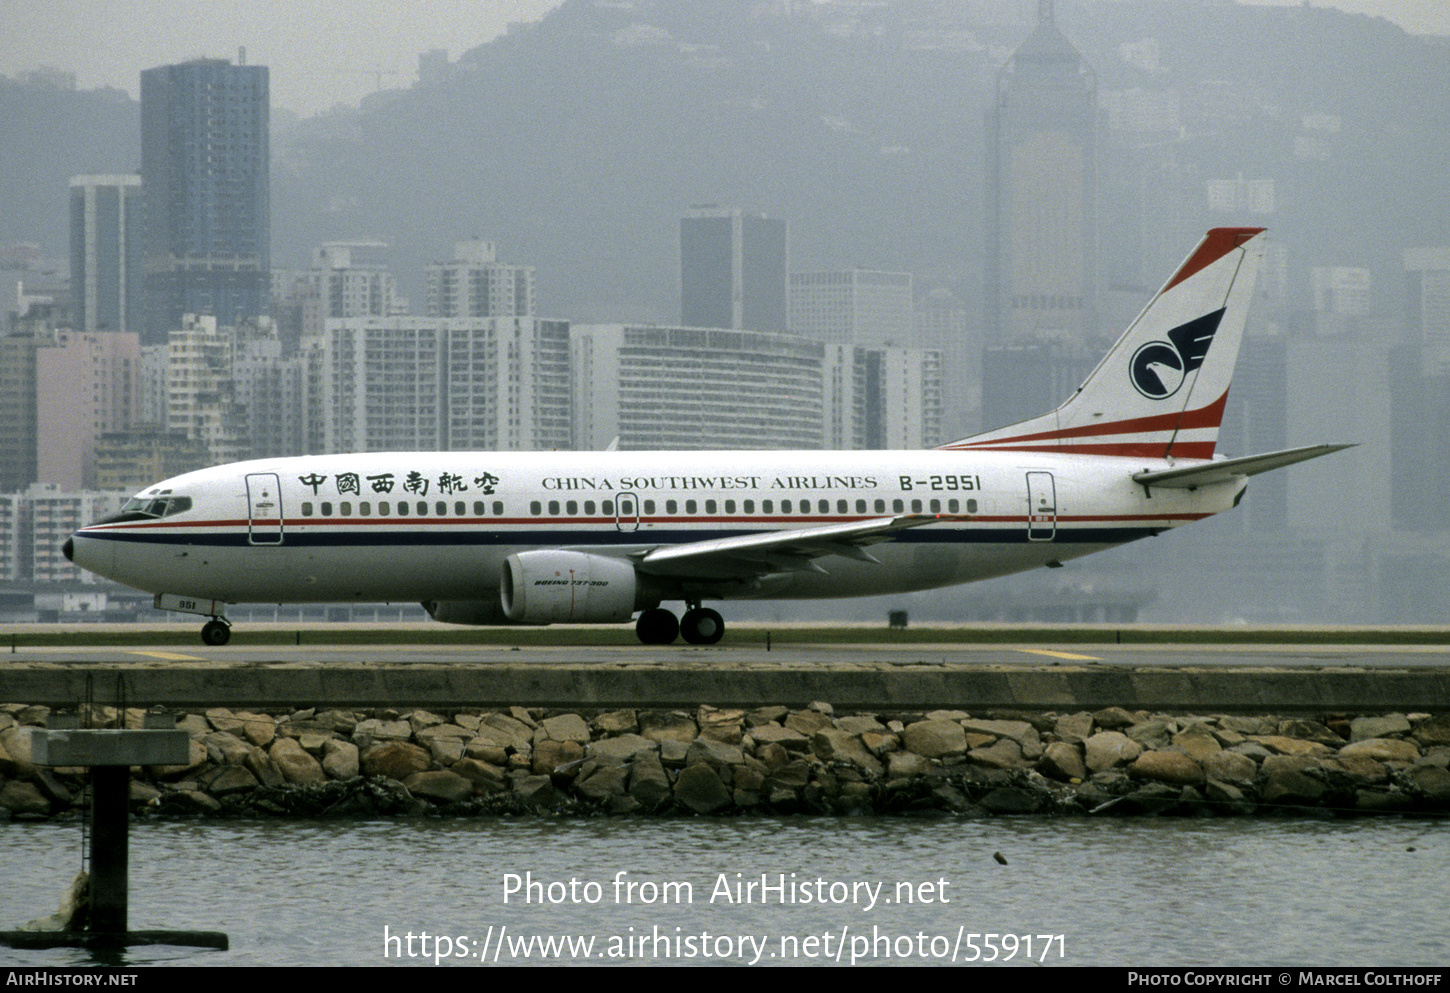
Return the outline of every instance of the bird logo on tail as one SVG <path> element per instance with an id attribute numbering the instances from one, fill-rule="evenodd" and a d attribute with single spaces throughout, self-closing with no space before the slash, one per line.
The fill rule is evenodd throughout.
<path id="1" fill-rule="evenodd" d="M 1173 396 L 1192 372 L 1201 367 L 1224 312 L 1224 307 L 1174 328 L 1167 335 L 1168 341 L 1155 340 L 1138 347 L 1129 364 L 1129 378 L 1136 390 L 1148 399 L 1161 400 Z"/>

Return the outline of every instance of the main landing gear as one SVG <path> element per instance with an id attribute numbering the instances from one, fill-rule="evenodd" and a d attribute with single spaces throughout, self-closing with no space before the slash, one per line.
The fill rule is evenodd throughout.
<path id="1" fill-rule="evenodd" d="M 720 641 L 723 636 L 725 627 L 722 616 L 716 610 L 700 607 L 698 603 L 688 603 L 686 612 L 677 620 L 673 613 L 663 608 L 655 608 L 642 612 L 636 623 L 637 636 L 643 644 L 672 644 L 681 635 L 688 644 L 711 645 Z"/>
<path id="2" fill-rule="evenodd" d="M 214 647 L 218 647 L 227 644 L 231 636 L 231 627 L 229 622 L 220 617 L 214 617 L 205 624 L 201 631 L 201 638 L 204 644 Z"/>

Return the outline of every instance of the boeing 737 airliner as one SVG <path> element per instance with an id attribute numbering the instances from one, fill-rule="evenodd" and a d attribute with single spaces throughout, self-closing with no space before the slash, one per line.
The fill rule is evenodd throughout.
<path id="1" fill-rule="evenodd" d="M 724 619 L 705 600 L 847 597 L 937 588 L 1047 566 L 1195 521 L 1237 505 L 1251 475 L 1348 447 L 1324 445 L 1240 458 L 1214 458 L 1215 445 L 1265 238 L 1261 228 L 1212 229 L 1066 404 L 1041 417 L 925 451 L 799 451 L 539 453 L 413 452 L 262 459 L 184 474 L 146 489 L 112 517 L 78 530 L 64 545 L 69 558 L 92 572 L 156 594 L 157 608 L 209 616 L 201 636 L 208 645 L 224 645 L 231 634 L 224 607 L 237 602 L 419 602 L 438 621 L 466 624 L 624 623 L 634 617 L 641 642 L 713 644 L 724 635 Z M 660 605 L 682 600 L 681 617 Z"/>

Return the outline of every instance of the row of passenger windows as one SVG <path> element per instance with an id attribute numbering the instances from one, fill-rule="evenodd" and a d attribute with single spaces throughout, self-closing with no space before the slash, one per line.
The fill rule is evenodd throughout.
<path id="1" fill-rule="evenodd" d="M 302 516 L 342 517 L 401 516 L 469 516 L 470 504 L 465 501 L 445 501 L 399 501 L 358 502 L 304 501 L 301 506 Z M 977 499 L 886 500 L 878 498 L 873 501 L 861 500 L 835 500 L 835 514 L 887 514 L 914 513 L 961 513 L 976 514 L 978 509 Z M 615 501 L 547 501 L 547 515 L 586 516 L 615 517 Z M 813 511 L 811 500 L 779 500 L 779 514 L 832 514 L 832 502 L 825 499 L 817 500 Z M 721 500 L 683 500 L 683 514 L 690 515 L 701 513 L 713 515 L 721 512 Z M 757 500 L 724 499 L 723 514 L 757 514 Z M 503 501 L 472 501 L 471 516 L 503 516 Z M 679 515 L 681 501 L 670 499 L 663 501 L 665 515 Z M 777 514 L 775 500 L 761 500 L 758 513 L 765 515 Z M 657 502 L 651 498 L 642 502 L 643 514 L 653 517 L 658 511 Z M 542 501 L 531 501 L 529 511 L 532 516 L 543 516 L 546 507 Z M 625 501 L 620 504 L 620 513 L 628 518 L 636 513 L 633 503 Z"/>
<path id="2" fill-rule="evenodd" d="M 835 514 L 904 513 L 909 502 L 911 513 L 961 513 L 963 501 L 957 499 L 905 500 L 899 498 L 891 501 L 856 499 L 852 510 L 852 501 L 841 499 L 835 501 Z M 671 516 L 680 514 L 683 502 L 683 514 L 690 515 L 701 513 L 712 515 L 722 512 L 727 515 L 756 515 L 758 501 L 747 499 L 738 502 L 734 499 L 679 500 L 669 499 L 663 502 L 664 513 Z M 779 500 L 779 514 L 832 514 L 832 501 L 824 499 L 817 500 L 813 511 L 810 500 Z M 581 502 L 575 500 L 559 501 L 547 501 L 547 513 L 551 516 L 578 516 L 581 511 Z M 777 514 L 775 500 L 761 500 L 758 513 L 765 515 Z M 657 501 L 645 498 L 642 502 L 643 515 L 650 516 L 657 514 Z M 582 501 L 582 514 L 587 517 L 595 516 L 596 501 Z M 614 517 L 613 501 L 602 501 L 600 508 L 603 516 Z M 544 504 L 540 501 L 531 501 L 530 514 L 536 516 L 544 514 Z M 965 500 L 966 513 L 977 513 L 977 500 Z M 626 502 L 621 505 L 621 513 L 626 516 L 634 515 L 633 506 Z"/>

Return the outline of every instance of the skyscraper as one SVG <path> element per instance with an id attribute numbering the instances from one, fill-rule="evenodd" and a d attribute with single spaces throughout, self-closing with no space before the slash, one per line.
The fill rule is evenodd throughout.
<path id="1" fill-rule="evenodd" d="M 995 103 L 987 118 L 987 221 L 986 331 L 997 342 L 1044 336 L 1079 340 L 1097 331 L 1095 289 L 1096 83 L 1092 70 L 1054 24 L 1053 0 L 1039 0 L 1039 24 L 998 74 Z"/>
<path id="2" fill-rule="evenodd" d="M 207 314 L 228 325 L 267 313 L 270 282 L 269 75 L 265 66 L 233 65 L 229 60 L 203 59 L 145 70 L 141 75 L 141 143 L 145 241 L 144 276 L 145 310 L 143 341 L 148 344 L 164 343 L 167 332 L 181 327 L 182 314 Z"/>
<path id="3" fill-rule="evenodd" d="M 826 272 L 799 272 L 790 274 L 790 333 L 818 338 L 824 341 L 877 346 L 889 343 L 905 347 L 915 342 L 912 274 L 852 269 Z"/>
<path id="4" fill-rule="evenodd" d="M 140 326 L 140 245 L 139 200 L 142 179 L 136 175 L 83 175 L 70 179 L 71 199 L 70 244 L 76 330 L 88 333 L 100 331 L 138 331 Z"/>
<path id="5" fill-rule="evenodd" d="M 681 322 L 682 326 L 784 332 L 788 328 L 787 298 L 788 234 L 786 221 L 731 208 L 695 206 L 680 223 L 681 285 Z"/>

